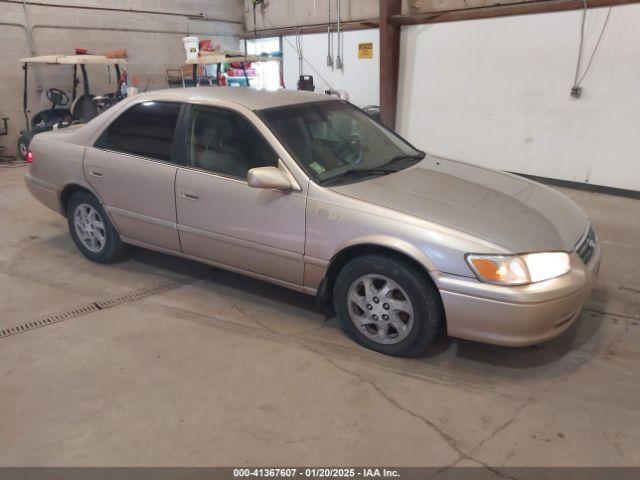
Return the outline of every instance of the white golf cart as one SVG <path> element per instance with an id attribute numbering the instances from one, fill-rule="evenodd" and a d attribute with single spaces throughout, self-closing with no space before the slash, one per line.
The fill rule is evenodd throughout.
<path id="1" fill-rule="evenodd" d="M 83 55 L 51 55 L 23 58 L 19 60 L 23 64 L 24 76 L 23 107 L 26 124 L 26 129 L 22 130 L 18 142 L 18 150 L 21 157 L 25 160 L 29 143 L 35 134 L 53 129 L 67 126 L 73 123 L 84 123 L 90 120 L 106 109 L 121 100 L 124 96 L 121 87 L 121 76 L 120 65 L 126 65 L 126 60 L 122 58 L 107 58 L 107 56 L 82 54 Z M 28 102 L 28 65 L 73 65 L 72 92 L 71 100 L 66 92 L 57 88 L 48 88 L 45 93 L 47 98 L 51 103 L 51 108 L 40 111 L 29 119 Z M 93 95 L 90 91 L 87 69 L 87 65 L 113 66 L 117 83 L 115 92 L 100 96 Z M 77 96 L 78 74 L 78 66 L 82 75 L 82 94 Z"/>

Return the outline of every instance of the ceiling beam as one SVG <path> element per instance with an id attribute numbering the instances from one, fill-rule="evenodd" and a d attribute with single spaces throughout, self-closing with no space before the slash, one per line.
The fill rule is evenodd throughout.
<path id="1" fill-rule="evenodd" d="M 393 16 L 390 20 L 393 24 L 400 26 L 481 19 L 529 14 L 546 13 L 576 10 L 584 8 L 584 0 L 538 0 L 536 1 L 523 1 L 522 3 L 492 6 L 479 7 L 435 12 L 415 13 L 404 15 L 398 14 Z M 595 8 L 640 3 L 640 0 L 587 0 L 587 8 Z"/>
<path id="2" fill-rule="evenodd" d="M 327 33 L 327 23 L 323 24 L 303 25 L 295 27 L 286 27 L 258 30 L 256 35 L 253 31 L 248 31 L 241 35 L 241 38 L 245 39 L 264 38 L 269 37 L 284 36 L 300 34 L 304 34 Z M 364 20 L 341 22 L 341 31 L 349 31 L 379 28 L 379 23 L 378 19 L 372 19 L 370 20 Z M 331 23 L 331 30 L 336 32 L 336 23 Z"/>
<path id="3" fill-rule="evenodd" d="M 583 0 L 535 0 L 523 1 L 521 3 L 450 10 L 433 12 L 417 13 L 403 15 L 399 13 L 391 17 L 390 22 L 399 25 L 410 25 L 430 23 L 438 23 L 499 17 L 541 13 L 548 13 L 582 9 L 584 7 Z M 257 31 L 257 38 L 273 37 L 286 35 L 324 33 L 328 30 L 326 23 L 263 29 Z M 368 19 L 342 22 L 342 28 L 346 31 L 379 28 L 379 19 Z M 588 8 L 596 8 L 640 3 L 640 0 L 587 0 Z M 240 38 L 247 39 L 256 38 L 256 34 L 252 31 L 246 31 Z M 335 23 L 331 27 L 334 32 L 336 28 Z"/>

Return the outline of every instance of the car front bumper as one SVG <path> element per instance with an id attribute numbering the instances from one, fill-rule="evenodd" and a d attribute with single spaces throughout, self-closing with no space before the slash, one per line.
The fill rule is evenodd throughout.
<path id="1" fill-rule="evenodd" d="M 471 278 L 444 274 L 437 274 L 434 279 L 440 291 L 444 306 L 447 324 L 447 332 L 450 336 L 504 346 L 524 346 L 540 343 L 556 337 L 566 330 L 576 320 L 592 290 L 595 283 L 600 264 L 601 248 L 598 244 L 586 266 L 575 251 L 571 253 L 571 270 L 566 274 L 557 278 L 524 286 L 510 287 L 487 284 Z"/>

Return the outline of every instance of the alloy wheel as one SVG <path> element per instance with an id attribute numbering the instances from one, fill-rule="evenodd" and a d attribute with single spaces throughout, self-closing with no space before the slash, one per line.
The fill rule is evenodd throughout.
<path id="1" fill-rule="evenodd" d="M 73 222 L 76 234 L 84 247 L 92 253 L 98 253 L 102 251 L 106 244 L 106 229 L 105 224 L 99 212 L 92 206 L 83 202 L 77 206 L 74 213 Z"/>
<path id="2" fill-rule="evenodd" d="M 350 286 L 347 298 L 349 315 L 351 320 L 359 331 L 372 341 L 383 344 L 393 344 L 401 342 L 409 335 L 414 323 L 414 308 L 408 295 L 398 283 L 386 276 L 377 274 L 367 274 L 356 279 Z"/>

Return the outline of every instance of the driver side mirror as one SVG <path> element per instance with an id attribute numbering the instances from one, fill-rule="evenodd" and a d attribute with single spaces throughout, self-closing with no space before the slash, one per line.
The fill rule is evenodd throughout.
<path id="1" fill-rule="evenodd" d="M 264 189 L 273 189 L 283 191 L 290 191 L 296 188 L 290 179 L 284 171 L 276 167 L 257 167 L 249 170 L 247 176 L 247 182 L 250 187 Z"/>

